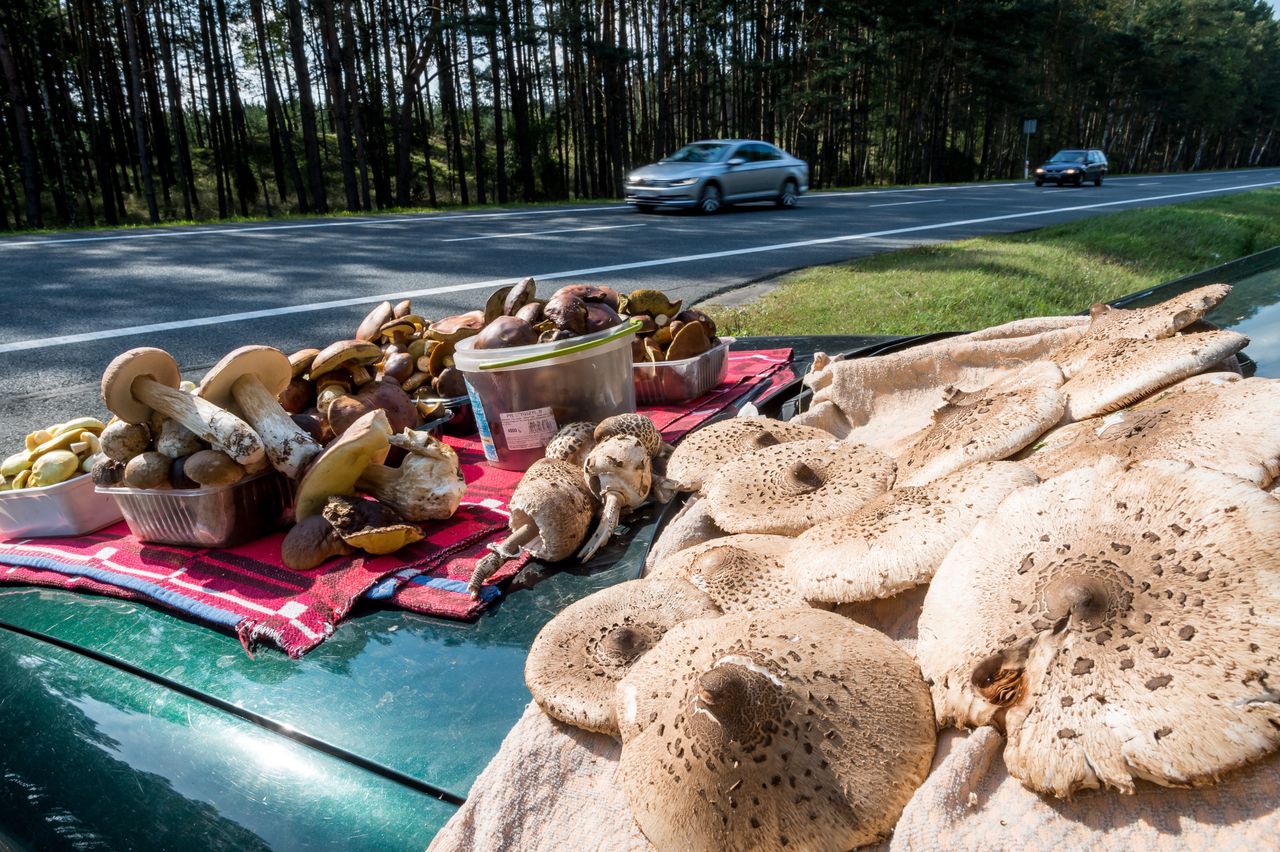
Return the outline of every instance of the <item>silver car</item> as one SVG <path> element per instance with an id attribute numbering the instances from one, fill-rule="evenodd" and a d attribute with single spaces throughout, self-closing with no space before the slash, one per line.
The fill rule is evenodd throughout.
<path id="1" fill-rule="evenodd" d="M 779 207 L 794 207 L 800 195 L 808 189 L 809 167 L 805 162 L 768 143 L 748 140 L 706 140 L 692 143 L 655 163 L 637 169 L 628 174 L 625 183 L 625 200 L 642 212 L 650 212 L 659 207 L 696 208 L 705 213 L 714 213 L 724 205 L 737 202 L 773 200 Z"/>

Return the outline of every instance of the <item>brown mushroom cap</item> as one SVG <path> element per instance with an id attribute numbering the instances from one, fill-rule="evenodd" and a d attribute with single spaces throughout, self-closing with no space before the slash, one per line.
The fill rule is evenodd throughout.
<path id="1" fill-rule="evenodd" d="M 361 321 L 355 334 L 356 340 L 367 341 L 372 341 L 376 339 L 379 330 L 382 325 L 392 319 L 394 315 L 394 309 L 390 302 L 384 301 L 371 310 L 369 314 Z"/>
<path id="2" fill-rule="evenodd" d="M 1083 336 L 1053 353 L 1051 357 L 1059 364 L 1067 377 L 1072 378 L 1081 370 L 1095 353 L 1108 349 L 1118 340 L 1151 340 L 1168 338 L 1199 320 L 1231 292 L 1231 285 L 1214 284 L 1192 290 L 1155 305 L 1138 309 L 1119 309 L 1096 303 L 1091 310 L 1090 323 Z"/>
<path id="3" fill-rule="evenodd" d="M 707 479 L 727 462 L 741 455 L 766 447 L 788 442 L 831 438 L 830 434 L 819 429 L 766 418 L 738 417 L 713 423 L 687 435 L 679 442 L 668 461 L 666 472 L 667 477 L 679 483 L 682 490 L 700 490 Z"/>
<path id="4" fill-rule="evenodd" d="M 390 448 L 389 438 L 392 432 L 385 413 L 380 409 L 375 409 L 355 421 L 312 462 L 298 487 L 295 500 L 295 514 L 298 520 L 321 513 L 328 498 L 333 495 L 348 495 L 354 492 L 356 482 L 368 465 L 385 461 Z"/>
<path id="5" fill-rule="evenodd" d="M 704 486 L 710 512 L 717 525 L 728 532 L 796 535 L 820 522 L 853 512 L 892 486 L 895 474 L 894 460 L 873 448 L 827 439 L 792 442 L 746 454 L 724 464 Z"/>
<path id="6" fill-rule="evenodd" d="M 1060 389 L 1067 397 L 1066 415 L 1072 420 L 1081 420 L 1118 410 L 1164 387 L 1210 368 L 1244 348 L 1250 340 L 1244 335 L 1230 331 L 1211 331 L 1149 341 L 1120 340 L 1092 354 L 1082 368 Z"/>
<path id="7" fill-rule="evenodd" d="M 948 401 L 934 412 L 931 424 L 908 439 L 902 452 L 897 454 L 898 486 L 919 486 L 976 462 L 1004 459 L 1024 448 L 1060 420 L 1066 405 L 1066 397 L 1058 390 L 1063 381 L 1059 370 L 1052 362 L 1042 361 L 1032 365 L 1006 381 L 972 393 L 954 393 Z"/>
<path id="8" fill-rule="evenodd" d="M 622 435 L 630 435 L 639 439 L 651 457 L 657 457 L 661 452 L 664 444 L 662 436 L 651 419 L 642 414 L 632 413 L 625 413 L 607 417 L 596 426 L 593 435 L 595 442 L 600 443 L 611 437 Z"/>
<path id="9" fill-rule="evenodd" d="M 842 852 L 887 834 L 928 771 L 935 746 L 935 732 L 928 692 L 912 659 L 882 634 L 832 613 L 793 608 L 688 621 L 669 630 L 661 643 L 637 662 L 617 688 L 617 714 L 624 745 L 616 777 L 645 836 L 660 849 L 701 850 L 793 848 Z"/>
<path id="10" fill-rule="evenodd" d="M 625 582 L 601 590 L 566 607 L 542 628 L 531 646 L 525 669 L 525 681 L 535 700 L 550 716 L 583 729 L 618 736 L 614 699 L 615 687 L 636 660 L 653 647 L 670 628 L 688 619 L 715 617 L 721 613 L 709 596 L 681 580 L 644 579 Z"/>
<path id="11" fill-rule="evenodd" d="M 566 461 L 578 467 L 582 466 L 596 442 L 594 436 L 595 424 L 585 421 L 578 421 L 562 426 L 545 448 L 545 457 L 556 460 Z"/>
<path id="12" fill-rule="evenodd" d="M 803 607 L 808 605 L 791 572 L 786 568 L 784 560 L 795 539 L 784 536 L 741 534 L 723 537 L 692 546 L 665 558 L 654 566 L 647 576 L 676 578 L 685 580 L 708 594 L 724 612 L 731 613 Z"/>
<path id="13" fill-rule="evenodd" d="M 384 357 L 381 348 L 375 343 L 359 340 L 347 340 L 333 343 L 314 357 L 309 373 L 313 379 L 339 368 L 369 365 Z"/>
<path id="14" fill-rule="evenodd" d="M 321 515 L 313 515 L 294 525 L 282 542 L 281 557 L 285 567 L 297 571 L 311 570 L 334 556 L 348 556 L 356 550 L 340 537 L 329 522 Z"/>
<path id="15" fill-rule="evenodd" d="M 703 497 L 694 494 L 685 503 L 673 519 L 662 528 L 657 538 L 652 544 L 646 557 L 646 564 L 651 570 L 668 557 L 697 544 L 726 536 L 726 532 L 718 527 L 707 510 L 707 500 Z"/>
<path id="16" fill-rule="evenodd" d="M 328 498 L 322 512 L 324 520 L 329 523 L 346 544 L 374 555 L 383 555 L 395 552 L 405 546 L 424 538 L 421 529 L 415 525 L 407 523 L 394 510 L 374 500 L 342 495 L 335 495 Z"/>
<path id="17" fill-rule="evenodd" d="M 796 538 L 786 560 L 786 569 L 806 599 L 813 601 L 843 603 L 889 597 L 913 586 L 928 582 L 950 548 L 1016 488 L 1038 483 L 1037 475 L 1020 463 L 1000 461 L 974 464 L 920 487 L 896 487 L 874 499 L 855 512 L 814 526 Z"/>
<path id="18" fill-rule="evenodd" d="M 289 355 L 289 361 L 291 368 L 291 373 L 293 378 L 300 378 L 308 374 L 312 363 L 317 355 L 320 354 L 320 350 L 315 348 L 306 348 Z"/>
<path id="19" fill-rule="evenodd" d="M 178 388 L 181 382 L 181 374 L 177 364 L 171 355 L 163 350 L 149 347 L 141 347 L 127 351 L 113 360 L 104 371 L 101 383 L 101 394 L 108 410 L 127 423 L 146 424 L 154 410 L 134 396 L 132 388 L 135 379 L 146 376 L 167 387 Z"/>
<path id="20" fill-rule="evenodd" d="M 1009 772 L 1030 788 L 1060 796 L 1104 785 L 1131 792 L 1136 777 L 1174 786 L 1208 783 L 1237 766 L 1259 758 L 1280 746 L 1280 706 L 1266 672 L 1275 672 L 1280 633 L 1280 504 L 1250 483 L 1225 474 L 1170 461 L 1145 462 L 1126 469 L 1111 459 L 1015 492 L 948 555 L 933 578 L 919 623 L 918 656 L 942 724 L 1002 724 L 1008 737 L 1004 756 Z"/>
<path id="21" fill-rule="evenodd" d="M 188 478 L 202 486 L 216 486 L 232 484 L 244 477 L 245 469 L 224 453 L 216 450 L 201 450 L 186 457 L 183 469 L 184 473 Z"/>
<path id="22" fill-rule="evenodd" d="M 271 346 L 251 345 L 238 348 L 228 353 L 205 374 L 196 393 L 224 409 L 235 405 L 232 388 L 239 379 L 248 375 L 256 376 L 271 397 L 277 397 L 289 383 L 294 375 L 288 356 Z"/>
<path id="23" fill-rule="evenodd" d="M 1160 394 L 1133 407 L 1100 418 L 1071 424 L 1055 433 L 1051 445 L 1026 457 L 1023 462 L 1045 478 L 1092 465 L 1106 455 L 1128 463 L 1157 458 L 1174 459 L 1232 474 L 1264 487 L 1280 475 L 1280 381 L 1259 378 L 1241 379 L 1234 376 L 1230 380 L 1195 383 L 1175 393 Z"/>
<path id="24" fill-rule="evenodd" d="M 534 556 L 547 561 L 559 561 L 571 555 L 584 540 L 597 503 L 588 489 L 582 469 L 564 461 L 542 458 L 532 464 L 515 488 L 509 505 L 510 517 L 509 526 L 513 531 L 533 522 L 539 535 L 523 547 Z"/>

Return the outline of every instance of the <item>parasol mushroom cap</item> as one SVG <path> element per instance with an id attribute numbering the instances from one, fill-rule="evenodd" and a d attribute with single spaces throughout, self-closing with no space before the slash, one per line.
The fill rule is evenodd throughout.
<path id="1" fill-rule="evenodd" d="M 560 460 L 542 458 L 532 464 L 516 487 L 509 504 L 511 530 L 516 530 L 532 522 L 538 531 L 537 536 L 522 548 L 537 558 L 547 561 L 559 561 L 571 556 L 585 537 L 597 504 L 587 487 L 581 468 Z"/>
<path id="2" fill-rule="evenodd" d="M 709 511 L 717 525 L 730 533 L 757 533 L 794 536 L 823 521 L 853 512 L 892 486 L 896 467 L 890 456 L 868 447 L 827 439 L 800 441 L 773 446 L 728 461 L 705 485 Z"/>
<path id="3" fill-rule="evenodd" d="M 567 424 L 559 430 L 547 445 L 545 452 L 545 458 L 566 461 L 581 468 L 596 442 L 594 435 L 596 424 L 585 421 L 578 421 Z"/>
<path id="4" fill-rule="evenodd" d="M 664 444 L 661 434 L 651 419 L 644 415 L 635 413 L 624 413 L 605 418 L 594 429 L 594 439 L 597 444 L 615 436 L 628 435 L 636 438 L 640 441 L 651 458 L 657 457 L 662 451 Z"/>
<path id="5" fill-rule="evenodd" d="M 374 409 L 356 420 L 313 461 L 299 484 L 295 500 L 295 514 L 298 521 L 322 512 L 329 496 L 353 494 L 359 477 L 370 464 L 383 464 L 389 452 L 392 431 L 384 410 Z"/>
<path id="6" fill-rule="evenodd" d="M 1067 397 L 1066 416 L 1073 421 L 1099 416 L 1125 407 L 1169 385 L 1209 369 L 1243 349 L 1250 340 L 1244 335 L 1230 331 L 1210 331 L 1148 341 L 1120 340 L 1092 354 L 1084 367 L 1061 387 Z"/>
<path id="7" fill-rule="evenodd" d="M 1094 355 L 1111 347 L 1117 340 L 1152 340 L 1169 338 L 1198 321 L 1224 299 L 1233 290 L 1229 284 L 1212 284 L 1189 291 L 1152 306 L 1138 309 L 1121 309 L 1098 303 L 1091 307 L 1089 325 L 1082 337 L 1053 353 L 1052 358 L 1060 365 L 1067 378 L 1073 378 Z"/>
<path id="8" fill-rule="evenodd" d="M 742 534 L 723 537 L 688 548 L 664 559 L 646 576 L 678 578 L 687 581 L 710 596 L 725 613 L 749 612 L 804 607 L 808 605 L 785 561 L 786 555 L 795 540 L 785 536 Z"/>
<path id="9" fill-rule="evenodd" d="M 135 380 L 144 376 L 151 378 L 161 385 L 177 389 L 181 382 L 181 375 L 178 365 L 170 354 L 158 348 L 141 347 L 127 351 L 112 361 L 104 372 L 101 384 L 101 394 L 106 407 L 122 421 L 135 424 L 147 424 L 154 409 L 134 396 L 132 387 Z"/>
<path id="10" fill-rule="evenodd" d="M 699 491 L 707 479 L 727 462 L 741 455 L 781 443 L 821 439 L 831 440 L 831 434 L 819 429 L 767 418 L 739 417 L 712 423 L 684 437 L 668 459 L 666 477 L 679 483 L 682 491 Z"/>
<path id="11" fill-rule="evenodd" d="M 268 394 L 276 398 L 293 379 L 293 369 L 287 355 L 275 348 L 262 345 L 249 345 L 230 351 L 203 376 L 197 394 L 224 409 L 236 406 L 232 388 L 238 380 L 246 376 L 256 376 Z"/>
<path id="12" fill-rule="evenodd" d="M 1175 459 L 1241 477 L 1263 487 L 1280 475 L 1280 381 L 1260 378 L 1242 379 L 1232 374 L 1208 374 L 1229 379 L 1182 382 L 1175 391 L 1161 393 L 1133 407 L 1101 417 L 1074 423 L 1056 431 L 1046 446 L 1023 460 L 1044 479 L 1094 464 L 1108 455 L 1128 464 L 1150 459 Z"/>
<path id="13" fill-rule="evenodd" d="M 1038 361 L 1007 380 L 972 393 L 952 392 L 948 401 L 934 412 L 931 424 L 908 439 L 903 450 L 897 455 L 899 486 L 919 486 L 976 462 L 1004 459 L 1024 448 L 1060 420 L 1067 401 L 1059 389 L 1063 381 L 1059 368 L 1050 361 Z"/>
<path id="14" fill-rule="evenodd" d="M 552 717 L 585 730 L 618 736 L 614 699 L 617 684 L 636 661 L 653 648 L 669 629 L 688 619 L 716 617 L 721 613 L 709 596 L 683 580 L 642 578 L 607 587 L 568 606 L 542 628 L 531 646 L 525 669 L 525 681 L 536 702 Z"/>
<path id="15" fill-rule="evenodd" d="M 688 621 L 675 627 L 622 679 L 617 691 L 617 715 L 624 744 L 616 776 L 646 837 L 660 849 L 703 850 L 793 848 L 842 852 L 885 836 L 928 771 L 937 741 L 928 692 L 912 659 L 882 634 L 837 615 L 806 608 L 739 614 Z"/>
<path id="16" fill-rule="evenodd" d="M 693 494 L 669 522 L 664 526 L 651 546 L 645 560 L 646 567 L 651 570 L 668 557 L 692 546 L 728 535 L 725 531 L 716 526 L 707 509 L 705 498 Z"/>
<path id="17" fill-rule="evenodd" d="M 1004 498 L 1017 488 L 1037 484 L 1039 478 L 1027 467 L 1014 461 L 979 462 L 922 486 L 897 487 L 877 497 L 852 514 L 822 523 L 799 535 L 786 557 L 786 570 L 807 600 L 831 603 L 847 603 L 893 596 L 904 590 L 928 582 L 952 546 L 971 531 L 980 519 L 992 513 Z"/>
<path id="18" fill-rule="evenodd" d="M 917 652 L 941 724 L 1002 726 L 1008 736 L 1004 759 L 1011 774 L 1033 789 L 1066 798 L 1078 790 L 1106 786 L 1132 793 L 1135 777 L 1170 786 L 1205 784 L 1280 747 L 1280 707 L 1273 682 L 1280 631 L 1280 504 L 1255 486 L 1236 477 L 1171 461 L 1148 461 L 1126 469 L 1112 459 L 1013 493 L 948 554 L 930 586 L 920 619 Z"/>

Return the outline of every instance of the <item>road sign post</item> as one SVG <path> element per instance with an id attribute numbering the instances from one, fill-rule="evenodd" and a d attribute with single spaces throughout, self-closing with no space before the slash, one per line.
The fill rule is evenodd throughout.
<path id="1" fill-rule="evenodd" d="M 1029 147 L 1030 136 L 1036 132 L 1037 126 L 1037 119 L 1026 119 L 1023 128 L 1025 137 L 1024 154 L 1024 179 L 1029 178 L 1030 174 Z"/>

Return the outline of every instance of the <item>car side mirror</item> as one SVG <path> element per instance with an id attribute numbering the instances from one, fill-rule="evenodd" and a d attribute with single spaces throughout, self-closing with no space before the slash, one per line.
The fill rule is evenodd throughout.
<path id="1" fill-rule="evenodd" d="M 745 158 L 741 157 L 731 157 L 727 162 L 728 167 L 734 167 L 742 165 L 746 162 Z"/>

